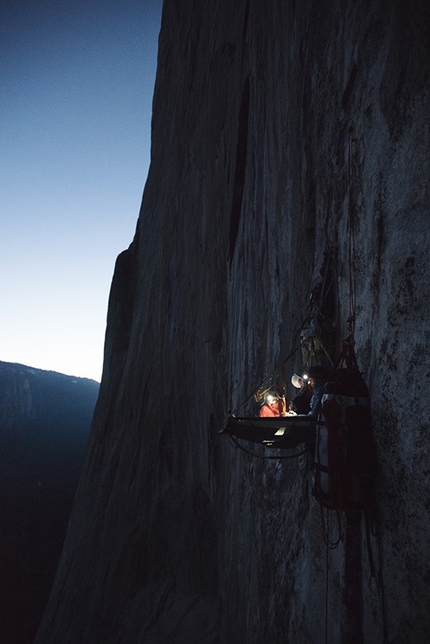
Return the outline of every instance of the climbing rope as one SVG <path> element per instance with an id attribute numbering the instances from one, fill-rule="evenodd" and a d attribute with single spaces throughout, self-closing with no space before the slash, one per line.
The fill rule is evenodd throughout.
<path id="1" fill-rule="evenodd" d="M 376 570 L 372 547 L 371 544 L 371 527 L 370 522 L 371 520 L 368 512 L 364 512 L 365 525 L 366 537 L 366 541 L 370 571 L 369 586 L 370 591 L 375 595 L 380 595 L 380 590 L 376 574 Z"/>
<path id="2" fill-rule="evenodd" d="M 348 252 L 349 274 L 349 309 L 348 322 L 350 329 L 350 335 L 354 337 L 356 313 L 356 265 L 355 227 L 356 221 L 352 185 L 352 155 L 353 133 L 353 128 L 351 125 L 348 130 L 348 218 L 347 222 L 348 238 Z"/>
<path id="3" fill-rule="evenodd" d="M 373 511 L 364 513 L 366 533 L 366 538 L 369 562 L 370 573 L 369 582 L 369 590 L 376 596 L 380 596 L 381 600 L 382 632 L 383 637 L 382 644 L 389 644 L 388 629 L 388 623 L 385 587 L 383 575 L 383 555 L 382 542 L 376 508 Z M 378 569 L 377 571 L 371 546 L 371 537 L 376 538 L 377 547 Z"/>
<path id="4" fill-rule="evenodd" d="M 329 529 L 329 525 L 330 509 L 327 508 L 327 523 L 324 517 L 324 507 L 320 504 L 321 519 L 323 531 L 323 536 L 324 542 L 326 546 L 329 550 L 333 550 L 337 548 L 340 543 L 344 541 L 344 535 L 342 529 L 339 511 L 335 510 L 337 521 L 337 536 L 332 542 L 330 539 Z"/>
<path id="5" fill-rule="evenodd" d="M 328 644 L 328 609 L 329 601 L 328 603 L 329 589 L 329 547 L 326 543 L 326 568 L 325 601 L 325 644 Z M 327 528 L 329 528 L 329 514 L 327 517 L 328 524 Z"/>

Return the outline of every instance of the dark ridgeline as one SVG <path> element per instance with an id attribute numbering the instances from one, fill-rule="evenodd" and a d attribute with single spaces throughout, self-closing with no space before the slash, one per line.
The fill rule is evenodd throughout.
<path id="1" fill-rule="evenodd" d="M 9 644 L 31 644 L 44 610 L 58 563 L 81 468 L 85 455 L 92 416 L 100 385 L 89 379 L 71 377 L 18 364 L 0 362 L 0 529 L 1 535 L 0 558 L 0 641 Z"/>
<path id="2" fill-rule="evenodd" d="M 430 624 L 428 605 L 430 523 L 429 508 L 428 338 L 430 333 L 428 258 L 429 239 L 430 7 L 428 0 L 164 0 L 153 108 L 151 162 L 135 239 L 117 261 L 109 304 L 104 371 L 86 459 L 51 597 L 35 641 L 40 644 L 322 644 L 427 643 Z M 362 517 L 340 513 L 342 539 L 335 550 L 326 552 L 318 504 L 312 496 L 312 456 L 290 461 L 266 461 L 244 454 L 218 433 L 226 419 L 297 345 L 313 288 L 329 251 L 333 261 L 332 317 L 338 318 L 340 339 L 355 325 L 355 354 L 369 389 L 378 462 L 376 496 L 380 539 L 374 550 L 377 570 L 382 564 L 384 584 L 377 595 L 368 587 L 369 568 Z M 291 374 L 302 369 L 297 353 L 287 366 Z M 339 536 L 335 516 L 328 527 L 332 542 Z"/>

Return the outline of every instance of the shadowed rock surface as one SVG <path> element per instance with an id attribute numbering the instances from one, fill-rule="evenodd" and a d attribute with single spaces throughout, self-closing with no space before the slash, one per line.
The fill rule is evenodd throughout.
<path id="1" fill-rule="evenodd" d="M 429 483 L 428 368 L 429 306 L 429 2 L 420 1 L 287 1 L 165 0 L 153 108 L 152 161 L 134 241 L 117 260 L 110 297 L 103 378 L 88 453 L 52 595 L 35 643 L 40 644 L 237 644 L 427 642 L 429 629 Z M 344 539 L 337 549 L 328 553 L 323 540 L 319 508 L 311 495 L 311 455 L 290 461 L 265 461 L 243 454 L 218 434 L 227 417 L 298 343 L 298 332 L 307 314 L 310 293 L 329 248 L 334 256 L 342 337 L 348 333 L 347 317 L 355 311 L 356 355 L 371 391 L 375 439 L 378 456 L 377 498 L 380 538 L 374 554 L 383 575 L 379 596 L 368 589 L 369 567 L 360 518 L 342 514 Z M 291 373 L 301 368 L 298 353 L 290 362 Z"/>
<path id="2" fill-rule="evenodd" d="M 60 556 L 74 496 L 85 454 L 93 412 L 100 385 L 92 380 L 77 378 L 12 363 L 0 362 L 0 569 L 0 642 L 14 644 L 30 644 L 33 640 L 44 611 Z"/>

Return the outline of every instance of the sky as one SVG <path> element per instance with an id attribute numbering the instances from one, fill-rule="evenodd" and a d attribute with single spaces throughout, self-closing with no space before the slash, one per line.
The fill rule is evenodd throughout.
<path id="1" fill-rule="evenodd" d="M 101 378 L 108 297 L 116 258 L 133 239 L 149 165 L 151 110 L 156 68 L 157 44 L 163 0 L 0 0 L 0 360 L 97 380 Z"/>

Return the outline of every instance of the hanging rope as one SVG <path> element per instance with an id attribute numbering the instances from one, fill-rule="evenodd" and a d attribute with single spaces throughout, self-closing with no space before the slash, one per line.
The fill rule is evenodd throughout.
<path id="1" fill-rule="evenodd" d="M 328 644 L 328 605 L 329 583 L 329 547 L 326 543 L 326 575 L 325 598 L 325 644 Z M 327 520 L 328 522 L 327 529 L 329 529 L 329 514 Z"/>
<path id="2" fill-rule="evenodd" d="M 368 512 L 364 512 L 365 525 L 366 537 L 366 541 L 368 556 L 370 572 L 369 584 L 369 588 L 374 595 L 380 595 L 380 588 L 377 580 L 375 563 L 371 543 L 371 518 Z"/>
<path id="3" fill-rule="evenodd" d="M 380 596 L 381 600 L 382 627 L 383 635 L 382 644 L 389 644 L 388 629 L 388 621 L 385 588 L 383 572 L 384 560 L 381 535 L 378 518 L 376 498 L 374 500 L 373 508 L 364 512 L 365 525 L 369 567 L 370 568 L 369 589 L 375 596 Z M 371 544 L 372 537 L 376 540 L 378 567 L 376 565 Z"/>
<path id="4" fill-rule="evenodd" d="M 354 337 L 356 313 L 356 275 L 355 264 L 356 258 L 355 231 L 356 221 L 352 185 L 352 155 L 353 133 L 353 128 L 351 125 L 348 130 L 348 218 L 347 222 L 348 238 L 348 251 L 349 273 L 349 311 L 348 322 L 351 336 Z"/>
<path id="5" fill-rule="evenodd" d="M 381 591 L 382 609 L 383 638 L 383 644 L 389 644 L 388 627 L 387 605 L 386 604 L 387 600 L 385 592 L 385 588 L 383 574 L 383 562 L 384 560 L 383 555 L 382 542 L 379 530 L 379 526 L 377 526 L 377 534 L 378 552 L 379 564 L 378 579 L 379 587 Z"/>
<path id="6" fill-rule="evenodd" d="M 333 366 L 333 358 L 337 348 L 337 336 L 336 331 L 338 316 L 337 294 L 335 274 L 334 249 L 330 247 L 324 254 L 324 259 L 319 272 L 322 281 L 311 291 L 311 308 L 309 316 L 310 325 L 306 328 L 302 327 L 301 335 L 302 345 L 302 355 L 305 368 L 309 368 L 316 365 Z"/>
<path id="7" fill-rule="evenodd" d="M 317 312 L 322 313 L 330 304 L 328 300 L 332 290 L 334 277 L 330 274 L 335 272 L 335 266 L 334 255 L 335 251 L 333 246 L 330 246 L 327 251 L 324 252 L 324 257 L 322 266 L 320 270 L 320 273 L 322 280 L 313 290 L 311 294 L 311 306 L 315 309 L 314 314 Z"/>
<path id="8" fill-rule="evenodd" d="M 324 508 L 320 503 L 321 521 L 323 530 L 323 534 L 324 542 L 327 548 L 331 550 L 335 550 L 344 539 L 344 536 L 341 525 L 340 515 L 339 511 L 335 510 L 337 521 L 337 536 L 335 540 L 331 541 L 329 531 L 329 513 L 330 511 L 327 507 L 327 522 L 325 521 L 324 514 Z"/>

